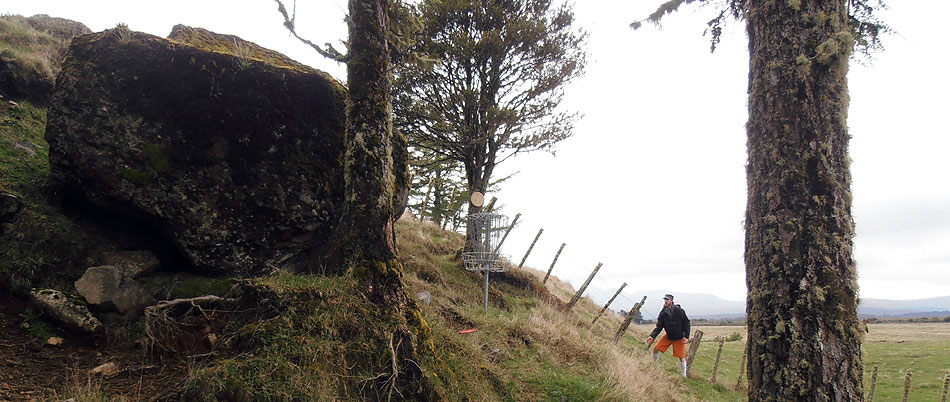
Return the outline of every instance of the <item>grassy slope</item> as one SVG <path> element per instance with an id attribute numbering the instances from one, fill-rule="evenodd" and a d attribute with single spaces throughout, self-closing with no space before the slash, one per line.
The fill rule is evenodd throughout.
<path id="1" fill-rule="evenodd" d="M 539 401 L 582 400 L 586 401 L 695 400 L 685 382 L 651 362 L 647 354 L 631 347 L 643 334 L 629 334 L 617 346 L 608 340 L 621 322 L 618 316 L 605 317 L 593 328 L 588 324 L 599 308 L 585 299 L 570 313 L 562 308 L 571 291 L 555 280 L 549 282 L 551 294 L 540 284 L 540 274 L 527 269 L 492 275 L 489 309 L 484 312 L 482 280 L 476 274 L 466 271 L 452 258 L 462 242 L 461 236 L 408 217 L 397 222 L 400 256 L 405 268 L 405 281 L 409 294 L 429 293 L 431 304 L 419 303 L 428 331 L 416 335 L 432 348 L 418 358 L 427 381 L 439 396 L 452 401 Z M 321 400 L 354 398 L 372 378 L 388 375 L 383 369 L 390 354 L 386 346 L 386 317 L 376 316 L 358 294 L 355 281 L 346 276 L 330 278 L 278 274 L 255 281 L 291 303 L 280 317 L 245 326 L 235 339 L 234 354 L 194 370 L 185 395 L 197 399 L 241 400 L 257 398 L 280 400 Z M 462 329 L 477 329 L 474 333 L 460 334 Z"/>
<path id="2" fill-rule="evenodd" d="M 652 364 L 639 343 L 642 333 L 627 334 L 618 346 L 609 341 L 621 319 L 608 313 L 593 329 L 588 324 L 599 309 L 585 298 L 571 313 L 560 307 L 574 294 L 571 288 L 553 277 L 543 289 L 539 272 L 525 269 L 491 277 L 490 311 L 484 312 L 482 282 L 478 275 L 462 269 L 453 254 L 461 247 L 462 236 L 407 217 L 397 224 L 399 243 L 408 293 L 430 292 L 432 304 L 419 304 L 431 333 L 419 335 L 431 342 L 433 352 L 424 354 L 420 363 L 436 391 L 449 400 L 558 400 L 565 395 L 571 400 L 691 400 L 690 389 L 694 380 L 678 380 L 673 372 Z M 386 355 L 385 333 L 369 330 L 388 318 L 376 315 L 356 294 L 357 284 L 349 277 L 326 278 L 282 275 L 256 279 L 258 285 L 278 293 L 288 307 L 280 317 L 245 327 L 221 347 L 227 357 L 195 368 L 187 393 L 198 398 L 241 399 L 267 397 L 274 399 L 347 398 L 357 394 L 362 380 L 381 374 L 375 371 L 384 361 L 353 364 L 360 359 L 383 359 Z M 85 225 L 59 210 L 57 197 L 49 196 L 47 146 L 42 136 L 46 110 L 22 101 L 17 108 L 5 103 L 0 120 L 0 189 L 22 196 L 28 205 L 0 246 L 0 272 L 19 287 L 49 286 L 67 290 L 76 272 L 53 276 L 45 274 L 63 266 L 83 267 L 78 260 L 97 253 L 96 247 L 108 243 L 84 232 Z M 25 154 L 13 144 L 26 141 L 36 148 L 36 156 Z M 479 329 L 473 334 L 457 334 L 468 327 Z"/>
<path id="3" fill-rule="evenodd" d="M 4 100 L 0 104 L 0 191 L 9 192 L 23 199 L 26 207 L 14 221 L 9 231 L 0 236 L 0 288 L 25 289 L 32 287 L 51 287 L 63 289 L 82 274 L 85 262 L 90 256 L 97 255 L 109 242 L 103 239 L 102 234 L 85 230 L 75 217 L 69 216 L 59 209 L 60 199 L 49 190 L 48 146 L 44 138 L 46 110 L 27 101 L 21 101 L 14 105 Z M 32 154 L 24 149 L 32 149 Z"/>
<path id="4" fill-rule="evenodd" d="M 459 400 L 471 397 L 476 400 L 560 400 L 565 396 L 572 400 L 689 400 L 681 381 L 652 365 L 645 353 L 631 353 L 630 343 L 640 336 L 627 335 L 618 346 L 609 341 L 621 321 L 618 316 L 605 317 L 592 329 L 589 324 L 599 308 L 585 299 L 570 313 L 562 308 L 573 292 L 557 280 L 549 280 L 547 289 L 541 288 L 539 271 L 514 269 L 506 275 L 490 275 L 489 310 L 484 310 L 482 280 L 476 274 L 465 271 L 451 258 L 462 243 L 461 235 L 440 230 L 434 225 L 409 219 L 399 221 L 400 251 L 407 267 L 406 282 L 411 293 L 430 292 L 432 303 L 423 307 L 424 314 L 432 329 L 438 355 L 445 361 L 450 377 L 445 380 L 449 399 Z M 460 334 L 458 330 L 477 328 L 475 333 Z"/>
<path id="5" fill-rule="evenodd" d="M 725 342 L 716 385 L 709 382 L 717 345 L 714 337 L 746 332 L 740 327 L 695 327 L 707 333 L 692 370 L 693 378 L 684 381 L 676 377 L 676 359 L 663 355 L 659 365 L 652 364 L 640 340 L 650 327 L 632 327 L 617 346 L 609 341 L 621 319 L 608 313 L 593 329 L 588 324 L 599 309 L 585 298 L 571 313 L 559 307 L 573 295 L 573 289 L 553 277 L 542 291 L 539 271 L 516 270 L 507 275 L 492 275 L 489 312 L 482 311 L 482 279 L 462 269 L 453 257 L 463 241 L 460 235 L 408 218 L 397 223 L 400 257 L 404 265 L 408 293 L 430 292 L 431 304 L 419 304 L 430 331 L 420 336 L 431 342 L 433 352 L 423 354 L 420 363 L 435 390 L 449 400 L 558 400 L 565 395 L 571 400 L 687 400 L 744 401 L 744 393 L 734 390 L 743 348 L 742 341 Z M 281 317 L 249 326 L 230 340 L 227 357 L 195 368 L 188 390 L 191 394 L 224 398 L 320 399 L 353 396 L 364 379 L 376 376 L 387 355 L 386 334 L 365 329 L 388 319 L 374 314 L 359 298 L 353 297 L 357 285 L 347 277 L 327 278 L 281 275 L 256 279 L 259 284 L 281 295 L 290 307 Z M 84 231 L 86 227 L 58 209 L 56 198 L 48 195 L 48 167 L 43 130 L 46 110 L 23 101 L 16 107 L 4 101 L 0 106 L 0 189 L 22 196 L 28 207 L 0 243 L 0 273 L 20 286 L 68 286 L 69 276 L 45 275 L 95 252 L 104 241 Z M 902 396 L 905 369 L 910 368 L 914 374 L 910 400 L 938 400 L 944 375 L 950 374 L 946 361 L 950 343 L 950 324 L 873 324 L 865 343 L 866 383 L 869 390 L 871 367 L 880 366 L 875 400 L 896 400 Z M 32 144 L 37 155 L 28 154 L 15 144 Z M 473 334 L 458 334 L 459 329 L 477 328 Z M 361 366 L 353 362 L 360 359 L 378 360 Z"/>

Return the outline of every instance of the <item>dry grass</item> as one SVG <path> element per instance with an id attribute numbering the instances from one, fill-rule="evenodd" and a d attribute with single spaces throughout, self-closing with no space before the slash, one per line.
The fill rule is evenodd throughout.
<path id="1" fill-rule="evenodd" d="M 406 216 L 397 225 L 400 256 L 406 266 L 406 281 L 412 292 L 430 292 L 432 305 L 423 306 L 425 317 L 437 335 L 436 348 L 445 353 L 451 370 L 453 357 L 460 358 L 458 365 L 477 369 L 472 377 L 457 374 L 461 392 L 480 395 L 487 400 L 507 399 L 520 400 L 559 400 L 562 396 L 572 400 L 638 401 L 652 400 L 677 401 L 694 400 L 684 381 L 653 362 L 641 346 L 642 331 L 631 327 L 623 339 L 615 344 L 611 340 L 623 318 L 608 312 L 592 328 L 590 323 L 601 307 L 583 297 L 571 312 L 564 306 L 576 292 L 571 285 L 552 275 L 542 286 L 543 272 L 512 267 L 508 274 L 513 280 L 491 275 L 491 305 L 487 313 L 482 310 L 482 281 L 477 274 L 464 271 L 453 257 L 464 243 L 463 235 L 442 230 L 435 225 Z M 476 327 L 478 332 L 459 336 L 456 331 Z M 532 292 L 543 292 L 541 296 L 531 296 Z"/>
<path id="2" fill-rule="evenodd" d="M 75 22 L 49 17 L 44 15 L 27 18 L 17 15 L 0 15 L 0 71 L 5 77 L 0 90 L 15 98 L 25 98 L 42 102 L 55 81 L 56 76 L 60 70 L 70 39 L 77 34 L 87 32 L 88 28 Z"/>
<path id="3" fill-rule="evenodd" d="M 921 341 L 950 341 L 950 323 L 915 323 L 911 324 L 897 323 L 887 323 L 883 324 L 868 324 L 868 332 L 865 337 L 865 342 L 898 342 Z"/>
<path id="4" fill-rule="evenodd" d="M 653 363 L 649 355 L 624 344 L 616 344 L 597 334 L 586 331 L 576 325 L 576 320 L 564 312 L 546 305 L 534 310 L 526 321 L 525 330 L 550 350 L 555 351 L 562 364 L 580 363 L 593 366 L 603 377 L 602 384 L 606 391 L 602 400 L 652 400 L 675 401 L 691 400 L 682 381 L 662 370 L 660 366 Z"/>

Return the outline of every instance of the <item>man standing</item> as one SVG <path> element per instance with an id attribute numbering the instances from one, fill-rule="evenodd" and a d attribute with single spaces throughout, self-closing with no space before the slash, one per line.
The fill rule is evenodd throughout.
<path id="1" fill-rule="evenodd" d="M 685 346 L 689 342 L 690 326 L 690 322 L 685 312 L 680 305 L 673 303 L 673 295 L 667 294 L 663 297 L 664 301 L 664 307 L 657 317 L 657 323 L 655 328 L 650 335 L 645 341 L 647 345 L 651 344 L 662 329 L 665 329 L 665 333 L 658 341 L 653 350 L 653 360 L 657 362 L 659 353 L 664 352 L 672 345 L 673 347 L 673 355 L 680 358 L 682 375 L 685 377 L 687 372 Z"/>

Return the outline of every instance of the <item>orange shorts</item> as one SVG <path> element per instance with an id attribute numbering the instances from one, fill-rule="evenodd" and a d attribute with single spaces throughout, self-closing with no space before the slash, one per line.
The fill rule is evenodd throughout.
<path id="1" fill-rule="evenodd" d="M 673 356 L 682 358 L 686 358 L 685 348 L 686 342 L 686 338 L 674 341 L 670 341 L 665 334 L 657 341 L 655 347 L 654 345 L 654 350 L 665 353 L 670 346 L 673 345 Z"/>

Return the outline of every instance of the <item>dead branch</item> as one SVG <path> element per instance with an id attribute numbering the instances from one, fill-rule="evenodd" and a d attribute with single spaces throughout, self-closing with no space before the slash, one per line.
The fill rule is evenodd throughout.
<path id="1" fill-rule="evenodd" d="M 278 5 L 278 10 L 282 15 L 284 19 L 284 25 L 293 36 L 305 44 L 309 46 L 321 55 L 330 59 L 341 63 L 345 63 L 347 59 L 347 56 L 342 54 L 333 47 L 330 43 L 326 43 L 327 48 L 324 49 L 307 39 L 300 37 L 295 30 L 295 11 L 293 16 L 289 15 L 282 1 L 280 0 L 275 0 Z"/>
<path id="2" fill-rule="evenodd" d="M 207 321 L 212 321 L 206 309 L 221 308 L 235 303 L 237 299 L 224 298 L 212 295 L 207 295 L 199 297 L 162 301 L 155 305 L 145 308 L 145 333 L 151 345 L 155 345 L 166 351 L 176 353 L 180 351 L 172 345 L 184 334 L 183 328 L 198 326 L 194 323 L 188 323 L 186 319 L 190 316 L 198 314 Z"/>

